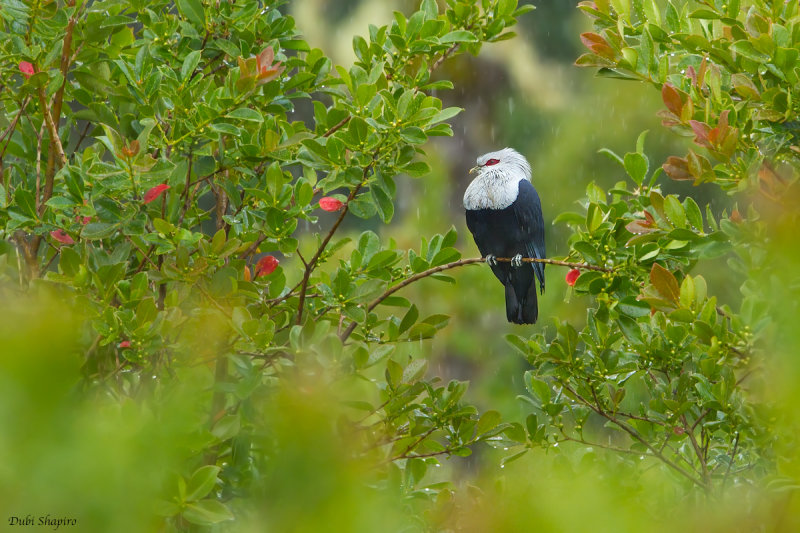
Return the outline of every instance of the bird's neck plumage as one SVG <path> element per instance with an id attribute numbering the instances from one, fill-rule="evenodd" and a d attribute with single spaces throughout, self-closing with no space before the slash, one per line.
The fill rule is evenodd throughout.
<path id="1" fill-rule="evenodd" d="M 523 172 L 505 172 L 497 170 L 486 170 L 473 180 L 465 192 L 463 203 L 467 210 L 491 209 L 496 210 L 508 208 L 516 199 L 519 191 L 519 181 L 529 179 Z"/>

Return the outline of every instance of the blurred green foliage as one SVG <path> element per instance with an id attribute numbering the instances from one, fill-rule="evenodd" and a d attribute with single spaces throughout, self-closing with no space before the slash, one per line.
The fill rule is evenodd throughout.
<path id="1" fill-rule="evenodd" d="M 326 51 L 310 47 L 282 2 L 207 3 L 179 2 L 5 2 L 2 11 L 0 122 L 0 293 L 6 310 L 0 323 L 0 453 L 13 459 L 0 469 L 0 519 L 26 515 L 76 518 L 81 531 L 626 530 L 795 530 L 798 526 L 797 396 L 798 296 L 796 120 L 798 17 L 796 4 L 776 1 L 612 0 L 580 3 L 595 25 L 581 37 L 590 52 L 576 61 L 608 77 L 642 81 L 660 88 L 664 126 L 695 143 L 690 149 L 659 130 L 633 144 L 660 99 L 643 84 L 620 90 L 619 80 L 593 80 L 545 62 L 523 65 L 535 54 L 508 29 L 529 9 L 512 0 L 415 1 L 353 39 L 354 65 L 337 66 Z M 543 303 L 556 326 L 502 335 L 501 292 L 482 268 L 456 268 L 472 246 L 451 225 L 464 187 L 436 177 L 466 171 L 475 155 L 499 141 L 530 151 L 556 254 L 607 270 L 582 272 L 572 289 L 559 283 L 566 271 L 548 267 L 551 289 Z M 528 15 L 525 30 L 566 35 L 582 23 L 574 18 L 555 28 L 566 8 L 539 5 L 544 16 Z M 451 124 L 469 157 L 447 157 Z M 545 82 L 525 82 L 530 75 L 569 82 L 549 93 Z M 343 20 L 354 6 L 339 2 L 329 8 Z M 566 57 L 579 43 L 577 36 L 554 54 Z"/>

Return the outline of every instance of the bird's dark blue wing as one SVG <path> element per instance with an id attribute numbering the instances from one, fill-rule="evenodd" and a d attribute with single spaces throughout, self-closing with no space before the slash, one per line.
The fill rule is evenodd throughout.
<path id="1" fill-rule="evenodd" d="M 544 223 L 540 199 L 533 185 L 527 179 L 519 180 L 519 191 L 517 199 L 512 205 L 520 229 L 524 237 L 526 250 L 529 257 L 542 259 L 546 258 Z M 543 263 L 531 263 L 539 282 L 540 290 L 544 292 L 545 284 Z"/>

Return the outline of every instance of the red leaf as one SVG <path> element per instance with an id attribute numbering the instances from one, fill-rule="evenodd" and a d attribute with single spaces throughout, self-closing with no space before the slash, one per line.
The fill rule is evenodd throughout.
<path id="1" fill-rule="evenodd" d="M 171 187 L 166 184 L 160 184 L 153 187 L 146 192 L 143 200 L 143 204 L 147 204 L 153 201 L 161 195 L 165 191 Z"/>
<path id="2" fill-rule="evenodd" d="M 34 65 L 29 62 L 25 61 L 21 61 L 18 65 L 19 69 L 25 78 L 30 78 L 35 72 Z"/>
<path id="3" fill-rule="evenodd" d="M 709 140 L 709 134 L 711 130 L 710 126 L 706 123 L 694 120 L 690 120 L 689 123 L 696 137 L 695 136 L 694 142 L 699 145 L 708 148 L 713 148 Z"/>
<path id="4" fill-rule="evenodd" d="M 68 235 L 63 229 L 58 229 L 50 232 L 50 236 L 55 240 L 61 243 L 68 245 L 74 244 L 74 241 L 72 237 Z"/>
<path id="5" fill-rule="evenodd" d="M 570 286 L 574 286 L 577 280 L 580 275 L 580 270 L 576 269 L 572 269 L 566 274 L 565 279 L 566 283 Z"/>
<path id="6" fill-rule="evenodd" d="M 657 263 L 653 263 L 650 274 L 650 279 L 651 283 L 663 298 L 673 303 L 678 303 L 680 295 L 680 287 L 677 280 L 672 272 L 663 267 Z"/>
<path id="7" fill-rule="evenodd" d="M 335 198 L 331 197 L 324 197 L 319 200 L 319 204 L 320 208 L 326 211 L 331 212 L 338 211 L 344 204 L 339 200 Z"/>
<path id="8" fill-rule="evenodd" d="M 594 44 L 606 44 L 607 46 L 607 42 L 601 35 L 591 32 L 581 33 L 580 38 L 582 42 L 587 48 L 591 48 Z"/>
<path id="9" fill-rule="evenodd" d="M 88 224 L 91 220 L 92 217 L 88 216 L 84 216 L 76 215 L 75 217 L 75 221 L 80 223 L 84 225 Z"/>
<path id="10" fill-rule="evenodd" d="M 128 340 L 127 340 L 120 342 L 118 346 L 120 348 L 130 348 L 131 344 L 132 343 Z"/>
<path id="11" fill-rule="evenodd" d="M 662 167 L 667 175 L 672 179 L 678 181 L 694 181 L 694 178 L 689 171 L 688 162 L 685 158 L 681 158 L 673 156 L 669 156 L 666 163 L 663 164 Z"/>
<path id="12" fill-rule="evenodd" d="M 271 46 L 264 49 L 257 57 L 257 76 L 256 76 L 259 85 L 263 84 L 273 79 L 284 70 L 279 61 L 273 64 L 274 56 L 274 52 Z"/>
<path id="13" fill-rule="evenodd" d="M 689 66 L 686 70 L 686 74 L 692 81 L 692 85 L 696 87 L 698 86 L 698 83 L 697 74 L 693 66 Z"/>
<path id="14" fill-rule="evenodd" d="M 628 231 L 633 234 L 643 234 L 650 233 L 656 230 L 651 223 L 646 220 L 637 219 L 629 223 L 625 226 Z"/>
<path id="15" fill-rule="evenodd" d="M 245 264 L 243 271 L 243 279 L 246 281 L 251 281 L 252 277 L 250 268 L 246 265 Z"/>
<path id="16" fill-rule="evenodd" d="M 681 116 L 681 111 L 683 107 L 683 101 L 679 92 L 673 85 L 666 83 L 662 85 L 662 99 L 667 107 L 671 112 L 679 117 Z"/>
<path id="17" fill-rule="evenodd" d="M 279 261 L 274 256 L 268 255 L 261 258 L 257 263 L 255 267 L 255 271 L 256 277 L 266 276 L 272 273 L 278 267 Z"/>

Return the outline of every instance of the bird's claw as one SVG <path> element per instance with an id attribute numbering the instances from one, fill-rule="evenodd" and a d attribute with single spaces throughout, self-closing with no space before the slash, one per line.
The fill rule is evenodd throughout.
<path id="1" fill-rule="evenodd" d="M 517 268 L 521 266 L 522 266 L 523 261 L 522 260 L 522 255 L 520 254 L 516 254 L 511 260 L 511 266 Z"/>
<path id="2" fill-rule="evenodd" d="M 497 264 L 496 256 L 493 254 L 488 254 L 485 259 L 486 263 L 490 265 L 491 266 L 493 266 Z"/>

